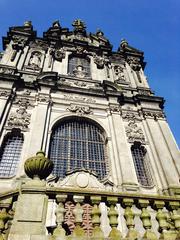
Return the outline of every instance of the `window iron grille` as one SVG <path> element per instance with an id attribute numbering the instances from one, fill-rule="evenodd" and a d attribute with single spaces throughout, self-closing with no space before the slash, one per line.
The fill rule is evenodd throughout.
<path id="1" fill-rule="evenodd" d="M 0 150 L 0 176 L 3 177 L 9 177 L 14 175 L 17 169 L 18 163 L 20 159 L 22 149 L 23 145 L 23 136 L 21 135 L 11 134 L 7 134 L 5 137 Z"/>
<path id="2" fill-rule="evenodd" d="M 151 186 L 153 182 L 152 183 L 152 179 L 150 171 L 147 160 L 146 155 L 146 149 L 142 146 L 139 144 L 134 144 L 131 149 L 133 159 L 137 176 L 139 183 L 143 186 Z"/>
<path id="3" fill-rule="evenodd" d="M 106 165 L 106 152 L 105 139 L 101 130 L 95 125 L 89 122 L 78 120 L 73 120 L 67 121 L 59 125 L 53 130 L 50 143 L 49 157 L 54 163 L 54 168 L 53 173 L 61 178 L 64 178 L 67 172 L 78 169 L 86 169 L 92 171 L 97 174 L 100 179 L 104 178 L 107 174 Z"/>

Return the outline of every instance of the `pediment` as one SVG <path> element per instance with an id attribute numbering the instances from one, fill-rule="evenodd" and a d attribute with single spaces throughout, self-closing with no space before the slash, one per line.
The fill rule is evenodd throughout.
<path id="1" fill-rule="evenodd" d="M 55 182 L 53 183 L 54 180 L 53 177 L 48 181 L 50 186 L 65 188 L 87 189 L 92 190 L 96 190 L 96 191 L 100 189 L 105 191 L 108 190 L 108 191 L 113 189 L 114 184 L 109 180 L 107 179 L 100 181 L 98 180 L 97 176 L 93 173 L 89 171 L 85 170 L 75 170 L 77 171 L 68 174 L 63 180 L 58 180 L 55 184 Z"/>

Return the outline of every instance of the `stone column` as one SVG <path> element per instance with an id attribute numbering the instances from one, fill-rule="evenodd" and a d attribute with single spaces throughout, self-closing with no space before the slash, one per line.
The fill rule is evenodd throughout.
<path id="1" fill-rule="evenodd" d="M 37 97 L 37 106 L 35 107 L 35 111 L 33 115 L 32 116 L 32 123 L 31 134 L 31 138 L 29 146 L 29 156 L 34 154 L 37 150 L 42 149 L 43 145 L 43 139 L 45 136 L 44 137 L 46 127 L 46 123 L 48 120 L 48 109 L 50 105 L 49 90 L 50 89 L 43 89 L 44 91 L 41 90 L 41 92 Z"/>
<path id="2" fill-rule="evenodd" d="M 129 147 L 125 133 L 124 127 L 120 113 L 117 114 L 113 113 L 112 115 L 112 119 L 113 135 L 115 139 L 116 143 L 117 150 L 118 156 L 118 161 L 116 165 L 118 176 L 118 178 L 120 173 L 121 175 L 123 188 L 128 191 L 136 191 L 138 188 L 138 184 L 136 174 L 134 169 L 133 160 L 131 154 L 130 147 Z"/>
<path id="3" fill-rule="evenodd" d="M 163 136 L 164 140 L 166 143 L 167 148 L 172 157 L 175 164 L 175 166 L 180 176 L 180 163 L 179 159 L 180 157 L 180 153 L 178 147 L 176 143 L 173 135 L 168 125 L 167 121 L 159 119 L 158 121 L 159 127 Z"/>
<path id="4" fill-rule="evenodd" d="M 8 115 L 4 113 L 8 112 L 5 110 L 8 110 L 8 102 L 12 89 L 13 82 L 2 81 L 0 85 L 1 89 L 0 94 L 0 118 L 2 123 L 2 118 L 6 118 L 7 116 Z"/>
<path id="5" fill-rule="evenodd" d="M 173 160 L 172 156 L 169 151 L 163 135 L 158 122 L 153 119 L 146 119 L 147 125 L 148 125 L 148 129 L 150 133 L 156 149 L 156 153 L 158 157 L 159 161 L 164 172 L 165 177 L 169 187 L 173 187 L 177 186 L 179 182 L 179 178 L 177 170 L 175 166 L 174 160 Z"/>

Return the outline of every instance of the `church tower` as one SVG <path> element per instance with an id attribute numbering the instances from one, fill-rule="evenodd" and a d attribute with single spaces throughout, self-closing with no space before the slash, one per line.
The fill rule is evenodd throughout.
<path id="1" fill-rule="evenodd" d="M 1 55 L 0 66 L 0 207 L 0 236 L 10 240 L 23 239 L 27 240 L 43 239 L 125 239 L 164 239 L 175 240 L 180 239 L 180 215 L 178 215 L 180 199 L 180 154 L 163 111 L 164 99 L 154 94 L 150 87 L 144 72 L 145 65 L 143 52 L 133 47 L 123 38 L 117 51 L 112 50 L 112 46 L 101 30 L 94 33 L 88 33 L 84 22 L 78 19 L 73 22 L 73 29 L 63 28 L 57 20 L 48 30 L 43 33 L 43 37 L 38 37 L 32 26 L 31 22 L 25 22 L 24 26 L 10 27 L 6 37 L 3 37 L 3 47 L 4 51 Z"/>

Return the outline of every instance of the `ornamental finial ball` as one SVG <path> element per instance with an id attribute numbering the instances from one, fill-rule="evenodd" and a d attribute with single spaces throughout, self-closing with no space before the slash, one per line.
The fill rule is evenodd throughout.
<path id="1" fill-rule="evenodd" d="M 45 157 L 45 153 L 41 150 L 36 153 L 36 156 L 28 158 L 25 162 L 24 166 L 25 172 L 30 178 L 34 178 L 36 177 L 40 179 L 44 179 L 47 178 L 52 171 L 53 169 L 53 162 L 47 158 Z"/>
<path id="2" fill-rule="evenodd" d="M 25 27 L 31 27 L 32 26 L 32 22 L 30 21 L 25 21 L 24 24 Z"/>

